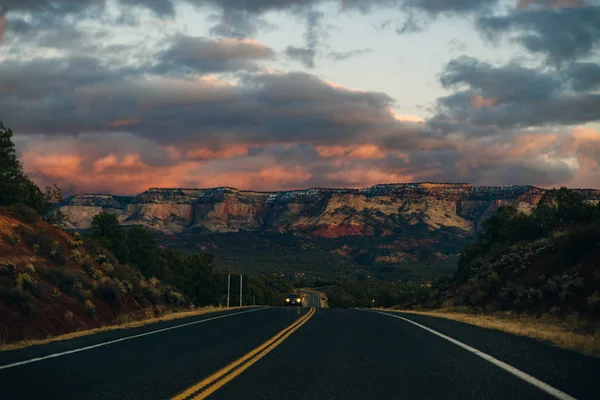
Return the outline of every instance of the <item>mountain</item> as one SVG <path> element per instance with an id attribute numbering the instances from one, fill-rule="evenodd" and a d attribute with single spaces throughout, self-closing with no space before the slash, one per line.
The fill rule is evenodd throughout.
<path id="1" fill-rule="evenodd" d="M 123 225 L 141 225 L 152 229 L 163 242 L 171 247 L 209 250 L 215 253 L 219 262 L 227 268 L 246 270 L 251 259 L 255 269 L 266 263 L 274 264 L 266 270 L 293 272 L 302 276 L 318 260 L 325 260 L 330 269 L 341 268 L 345 270 L 335 275 L 360 274 L 372 275 L 372 266 L 402 266 L 452 260 L 477 233 L 483 220 L 492 215 L 500 205 L 513 205 L 527 214 L 547 190 L 531 186 L 483 186 L 449 183 L 408 183 L 404 184 L 382 184 L 363 189 L 318 188 L 276 192 L 245 191 L 227 187 L 207 189 L 166 189 L 154 188 L 132 197 L 103 194 L 84 194 L 68 198 L 60 206 L 61 211 L 69 216 L 72 229 L 88 229 L 94 215 L 103 211 L 116 214 Z M 578 189 L 589 202 L 600 201 L 600 190 Z M 297 260 L 309 254 L 307 260 Z M 296 253 L 291 259 L 289 252 Z"/>

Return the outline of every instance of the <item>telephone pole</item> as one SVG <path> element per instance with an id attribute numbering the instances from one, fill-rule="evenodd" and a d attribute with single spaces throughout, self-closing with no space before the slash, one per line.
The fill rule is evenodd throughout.
<path id="1" fill-rule="evenodd" d="M 227 308 L 229 308 L 230 304 L 230 281 L 231 276 L 229 273 L 228 278 L 227 296 Z"/>
<path id="2" fill-rule="evenodd" d="M 242 307 L 242 291 L 243 287 L 242 286 L 243 282 L 242 280 L 242 276 L 240 273 L 240 307 Z"/>

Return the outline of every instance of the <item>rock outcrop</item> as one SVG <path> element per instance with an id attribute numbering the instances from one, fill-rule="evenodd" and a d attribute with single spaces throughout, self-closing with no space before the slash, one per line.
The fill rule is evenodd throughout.
<path id="1" fill-rule="evenodd" d="M 467 184 L 412 183 L 408 184 L 384 184 L 362 189 L 327 189 L 323 188 L 278 192 L 262 192 L 244 191 L 226 187 L 210 189 L 151 189 L 137 196 L 129 197 L 95 194 L 76 195 L 67 199 L 59 207 L 68 215 L 72 229 L 85 229 L 89 227 L 93 216 L 103 211 L 115 213 L 124 225 L 142 225 L 171 235 L 190 231 L 212 233 L 260 231 L 265 232 L 296 233 L 314 237 L 333 238 L 348 236 L 384 236 L 418 227 L 433 230 L 451 228 L 471 235 L 478 231 L 483 220 L 491 215 L 500 205 L 515 205 L 520 211 L 529 212 L 537 203 L 546 190 L 530 186 L 478 186 Z M 588 201 L 596 202 L 600 200 L 600 190 L 581 189 Z"/>

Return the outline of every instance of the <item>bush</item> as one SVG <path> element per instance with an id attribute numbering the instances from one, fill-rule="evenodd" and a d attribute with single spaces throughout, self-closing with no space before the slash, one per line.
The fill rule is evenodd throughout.
<path id="1" fill-rule="evenodd" d="M 113 310 L 113 311 L 118 312 L 121 310 L 122 303 L 120 287 L 116 283 L 109 280 L 104 280 L 101 282 L 96 290 L 96 294 L 102 299 L 108 302 Z"/>
<path id="2" fill-rule="evenodd" d="M 21 221 L 28 224 L 34 224 L 38 221 L 39 217 L 38 213 L 33 209 L 26 206 L 22 204 L 15 204 L 11 206 L 10 205 L 9 210 L 12 215 Z"/>
<path id="3" fill-rule="evenodd" d="M 23 314 L 28 315 L 32 314 L 34 307 L 33 298 L 28 294 L 18 287 L 13 288 L 6 291 L 0 292 L 0 297 L 3 298 L 7 305 L 12 308 L 23 313 Z"/>
<path id="4" fill-rule="evenodd" d="M 173 290 L 169 290 L 166 294 L 166 298 L 170 305 L 175 308 L 179 308 L 184 304 L 185 300 L 183 296 L 179 293 Z"/>
<path id="5" fill-rule="evenodd" d="M 36 287 L 37 286 L 37 282 L 29 275 L 26 273 L 22 273 L 24 274 L 18 274 L 16 282 L 18 288 L 23 289 L 32 289 Z"/>
<path id="6" fill-rule="evenodd" d="M 83 258 L 83 257 L 79 251 L 77 250 L 71 250 L 70 255 L 70 259 L 77 264 L 79 264 L 82 262 Z"/>
<path id="7" fill-rule="evenodd" d="M 77 277 L 73 272 L 66 269 L 62 269 L 52 268 L 54 269 L 49 269 L 39 272 L 44 276 L 46 280 L 49 284 L 57 286 L 62 292 L 70 296 L 76 296 L 78 293 L 78 289 L 81 285 Z"/>
<path id="8" fill-rule="evenodd" d="M 61 266 L 65 265 L 67 260 L 66 257 L 64 248 L 62 246 L 58 245 L 51 253 L 50 255 L 50 259 L 56 263 L 57 265 Z"/>
<path id="9" fill-rule="evenodd" d="M 70 240 L 69 239 L 68 244 L 71 249 L 77 249 L 83 247 L 84 243 L 83 241 L 79 240 Z"/>
<path id="10" fill-rule="evenodd" d="M 73 232 L 73 236 L 75 240 L 81 240 L 81 234 L 79 232 L 75 232 L 74 234 Z"/>
<path id="11" fill-rule="evenodd" d="M 587 304 L 591 310 L 595 311 L 599 308 L 600 304 L 600 293 L 597 289 L 595 292 L 586 299 L 587 300 Z"/>
<path id="12" fill-rule="evenodd" d="M 20 237 L 18 235 L 14 234 L 14 235 L 8 237 L 7 239 L 7 243 L 12 246 L 14 246 L 18 245 L 20 241 Z"/>
<path id="13" fill-rule="evenodd" d="M 17 275 L 17 268 L 15 264 L 10 262 L 5 264 L 0 268 L 0 270 L 1 274 L 15 278 Z"/>
<path id="14" fill-rule="evenodd" d="M 148 300 L 151 304 L 156 305 L 160 304 L 159 303 L 160 297 L 160 292 L 156 288 L 149 286 L 145 286 L 147 287 L 143 287 L 142 292 L 144 298 Z"/>
<path id="15" fill-rule="evenodd" d="M 109 275 L 113 273 L 114 272 L 114 268 L 113 265 L 107 262 L 103 262 L 102 264 L 101 262 L 100 268 L 105 274 Z"/>
<path id="16" fill-rule="evenodd" d="M 30 274 L 35 274 L 36 272 L 36 271 L 33 265 L 30 263 L 25 266 L 25 271 Z"/>
<path id="17" fill-rule="evenodd" d="M 60 292 L 58 288 L 53 288 L 51 292 L 51 295 L 54 300 L 58 301 L 60 298 Z"/>
<path id="18" fill-rule="evenodd" d="M 74 318 L 74 314 L 70 311 L 67 311 L 64 315 L 64 319 L 65 323 L 70 324 L 72 323 Z"/>
<path id="19" fill-rule="evenodd" d="M 95 316 L 96 310 L 96 308 L 94 304 L 91 300 L 87 299 L 89 300 L 85 300 L 84 305 L 84 311 L 90 316 Z"/>

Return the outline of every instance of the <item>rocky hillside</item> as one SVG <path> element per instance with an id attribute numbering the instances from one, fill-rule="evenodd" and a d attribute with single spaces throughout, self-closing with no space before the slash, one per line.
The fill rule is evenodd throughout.
<path id="1" fill-rule="evenodd" d="M 480 229 L 482 221 L 492 215 L 500 205 L 514 205 L 519 211 L 530 212 L 546 190 L 530 186 L 477 186 L 466 184 L 413 183 L 409 184 L 385 184 L 363 189 L 313 189 L 278 192 L 263 192 L 243 191 L 231 188 L 197 189 L 152 189 L 133 197 L 91 194 L 80 195 L 68 198 L 59 207 L 70 217 L 72 229 L 87 229 L 93 216 L 103 211 L 116 214 L 123 225 L 142 225 L 153 229 L 163 244 L 184 250 L 207 250 L 216 254 L 219 267 L 254 273 L 260 267 L 262 272 L 284 271 L 299 276 L 308 273 L 312 276 L 320 275 L 317 271 L 336 270 L 335 276 L 373 276 L 373 266 L 382 266 L 381 273 L 388 277 L 391 270 L 387 267 L 435 263 L 439 274 L 439 261 L 454 266 L 455 258 Z M 600 198 L 600 190 L 581 190 L 588 201 L 597 202 Z"/>
<path id="2" fill-rule="evenodd" d="M 146 279 L 131 267 L 120 264 L 105 250 L 89 239 L 69 234 L 42 221 L 34 211 L 25 207 L 0 207 L 0 346 L 24 339 L 41 339 L 75 331 L 99 327 L 113 323 L 124 322 L 123 318 L 147 318 L 184 307 L 186 300 L 177 291 L 154 278 Z"/>
<path id="3" fill-rule="evenodd" d="M 86 194 L 70 197 L 61 204 L 61 210 L 70 217 L 72 229 L 87 229 L 94 215 L 104 211 L 116 214 L 123 225 L 143 225 L 168 234 L 175 234 L 197 229 L 210 233 L 254 231 L 288 233 L 302 233 L 315 237 L 332 238 L 348 236 L 385 236 L 412 226 L 423 225 L 429 229 L 454 228 L 469 233 L 476 233 L 482 220 L 490 216 L 500 205 L 514 205 L 521 211 L 530 211 L 546 190 L 530 186 L 477 186 L 466 184 L 415 183 L 411 184 L 383 184 L 364 189 L 314 189 L 279 192 L 263 192 L 243 191 L 232 188 L 196 189 L 151 189 L 133 198 L 99 194 Z M 588 200 L 600 201 L 600 190 L 581 190 Z"/>

